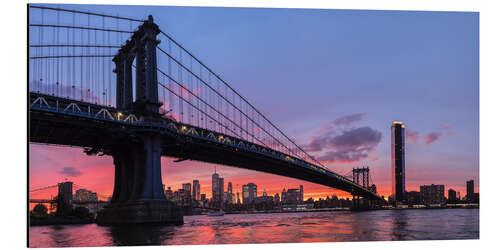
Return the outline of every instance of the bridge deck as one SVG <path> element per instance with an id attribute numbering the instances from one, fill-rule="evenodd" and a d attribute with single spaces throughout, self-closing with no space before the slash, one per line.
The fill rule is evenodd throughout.
<path id="1" fill-rule="evenodd" d="M 275 150 L 244 140 L 213 131 L 180 123 L 165 117 L 160 123 L 144 121 L 141 117 L 137 117 L 132 114 L 120 111 L 115 108 L 36 93 L 30 93 L 30 133 L 29 138 L 30 142 L 73 146 L 98 149 L 107 154 L 106 149 L 126 138 L 133 138 L 136 133 L 153 132 L 162 137 L 163 149 L 162 155 L 182 159 L 200 161 L 231 166 L 285 176 L 320 184 L 345 191 L 355 195 L 377 200 L 382 200 L 382 198 L 369 190 L 327 169 Z"/>

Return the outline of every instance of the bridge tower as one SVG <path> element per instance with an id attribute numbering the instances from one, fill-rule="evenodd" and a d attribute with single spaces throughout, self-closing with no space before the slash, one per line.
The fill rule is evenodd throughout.
<path id="1" fill-rule="evenodd" d="M 161 160 L 162 146 L 160 136 L 147 130 L 138 129 L 131 135 L 121 138 L 108 150 L 112 156 L 115 167 L 115 178 L 113 195 L 109 206 L 98 214 L 97 223 L 103 225 L 148 223 L 163 224 L 183 224 L 182 210 L 165 198 L 161 175 Z M 158 102 L 158 92 L 156 48 L 159 42 L 156 37 L 160 32 L 159 28 L 153 21 L 153 17 L 149 16 L 148 20 L 144 22 L 120 50 L 113 60 L 116 67 L 114 71 L 117 75 L 116 87 L 117 91 L 116 98 L 117 108 L 126 112 L 131 112 L 139 116 L 141 120 L 151 122 L 161 122 L 159 108 L 162 104 Z M 135 59 L 136 69 L 135 102 L 132 93 L 132 65 Z"/>
<path id="2" fill-rule="evenodd" d="M 369 167 L 364 167 L 360 168 L 353 168 L 352 172 L 353 178 L 353 182 L 357 184 L 361 185 L 366 188 L 367 188 L 370 186 L 369 181 Z M 361 182 L 360 179 L 360 175 L 361 177 Z"/>
<path id="3" fill-rule="evenodd" d="M 370 187 L 369 184 L 369 167 L 364 167 L 360 168 L 353 168 L 352 173 L 353 178 L 353 182 L 364 187 L 368 189 Z M 365 209 L 370 206 L 370 201 L 367 199 L 362 198 L 358 195 L 353 194 L 352 207 L 353 210 Z"/>

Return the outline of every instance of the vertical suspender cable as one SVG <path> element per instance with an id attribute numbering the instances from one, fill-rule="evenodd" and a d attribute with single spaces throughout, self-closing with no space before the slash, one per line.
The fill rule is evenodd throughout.
<path id="1" fill-rule="evenodd" d="M 86 88 L 86 100 L 87 102 L 91 102 L 90 97 L 90 88 L 91 84 L 90 75 L 90 62 L 91 58 L 86 58 L 86 66 L 87 66 L 85 71 L 86 73 L 86 82 L 85 80 Z M 87 41 L 86 43 L 90 45 L 90 30 L 87 30 Z M 88 27 L 90 27 L 90 15 L 87 15 L 88 22 L 87 23 Z M 86 48 L 87 54 L 90 54 L 90 47 L 88 47 Z"/>
<path id="2" fill-rule="evenodd" d="M 73 77 L 72 82 L 72 99 L 76 99 L 75 92 L 75 73 L 76 75 L 75 68 L 76 58 L 72 60 L 72 67 L 73 65 L 72 74 Z M 73 29 L 72 39 L 73 39 L 72 43 L 75 44 L 75 29 Z M 75 13 L 73 13 L 73 26 L 75 26 Z M 75 55 L 75 46 L 73 46 L 73 50 L 72 54 Z"/>
<path id="3" fill-rule="evenodd" d="M 180 97 L 179 100 L 180 118 L 180 121 L 183 122 L 184 113 L 183 104 L 183 88 L 179 86 Z M 180 84 L 183 85 L 182 73 L 182 69 L 180 65 L 178 63 L 178 79 Z M 182 63 L 182 50 L 179 49 L 179 53 L 180 63 Z"/>
<path id="4" fill-rule="evenodd" d="M 44 74 L 45 68 L 44 61 L 42 58 L 41 62 L 40 79 L 42 91 L 46 93 L 43 89 L 44 89 L 44 81 L 43 77 L 44 75 L 47 76 Z M 43 28 L 39 28 L 41 29 L 41 41 L 43 44 L 44 40 L 44 35 L 43 37 L 44 30 Z M 42 26 L 44 23 L 44 11 L 42 8 L 42 16 L 41 20 Z M 41 55 L 43 58 L 45 50 L 42 47 L 41 51 Z M 46 79 L 45 80 L 46 82 Z"/>
<path id="5" fill-rule="evenodd" d="M 83 57 L 80 57 L 80 100 L 83 101 Z M 82 31 L 80 32 L 81 36 L 81 40 L 80 43 L 84 44 L 83 40 L 84 34 L 84 32 Z M 79 48 L 80 52 L 84 51 L 83 50 L 83 48 Z M 82 52 L 81 54 L 83 54 Z"/>
<path id="6" fill-rule="evenodd" d="M 42 86 L 41 78 L 42 76 L 41 74 L 42 70 L 41 65 L 43 60 L 40 60 L 40 63 L 38 60 L 34 60 L 37 61 L 38 73 L 37 77 L 38 85 L 37 91 L 39 94 Z M 43 44 L 42 34 L 42 30 L 41 25 L 39 28 L 38 26 L 39 38 L 39 44 Z M 41 56 L 41 52 L 42 48 L 37 48 L 37 56 Z M 43 10 L 41 10 L 41 22 L 43 25 Z"/>
<path id="7" fill-rule="evenodd" d="M 200 86 L 200 82 L 199 79 L 196 79 L 196 88 L 198 89 L 199 93 L 199 95 L 203 96 L 202 95 Z M 200 127 L 200 112 L 198 111 L 196 111 L 196 114 L 197 126 Z M 200 107 L 199 99 L 197 97 L 196 101 L 197 99 L 197 104 L 196 104 L 199 109 Z"/>
<path id="8" fill-rule="evenodd" d="M 120 44 L 121 41 L 120 41 L 119 37 L 121 33 L 120 34 L 116 33 L 115 40 L 116 38 L 116 43 L 117 45 Z M 119 23 L 120 21 L 117 17 L 116 19 L 116 29 L 119 30 Z M 114 101 L 116 101 L 116 96 L 118 96 L 118 91 L 117 86 L 113 86 L 115 87 L 115 97 Z M 115 103 L 115 107 L 118 107 L 118 103 Z M 118 77 L 117 73 L 115 76 L 116 77 Z M 122 68 L 121 70 L 123 70 Z M 117 69 L 118 71 L 118 68 Z"/>
<path id="9" fill-rule="evenodd" d="M 68 58 L 67 68 L 66 75 L 66 81 L 65 81 L 67 86 L 66 88 L 62 88 L 62 90 L 67 89 L 66 97 L 69 98 L 71 94 L 71 89 L 69 84 L 71 81 L 71 74 L 72 76 L 71 68 L 71 64 L 74 59 L 72 58 Z M 66 44 L 70 44 L 70 30 L 68 27 L 67 31 Z M 69 55 L 70 55 L 70 47 L 68 46 L 66 50 L 66 54 Z M 65 93 L 61 94 L 64 95 L 64 94 Z"/>
<path id="10" fill-rule="evenodd" d="M 189 124 L 193 124 L 193 119 L 192 108 L 190 104 L 188 107 Z M 187 71 L 188 77 L 188 90 L 189 88 L 192 92 L 193 91 L 192 82 L 192 75 L 188 72 Z M 192 71 L 192 59 L 190 56 L 190 71 Z M 192 104 L 192 95 L 189 95 L 188 93 L 189 100 Z M 193 93 L 195 93 L 194 91 Z"/>
<path id="11" fill-rule="evenodd" d="M 175 112 L 174 107 L 174 96 L 172 92 L 169 92 L 169 109 L 173 110 L 171 111 L 174 112 Z M 171 59 L 172 58 L 168 57 L 168 74 L 171 78 Z M 169 55 L 171 55 L 171 42 L 172 41 L 168 40 L 169 50 Z M 168 83 L 169 81 L 168 85 L 170 89 L 172 89 L 171 85 L 171 81 L 169 78 Z"/>
<path id="12" fill-rule="evenodd" d="M 102 78 L 102 84 L 101 82 L 102 88 L 102 98 L 103 96 L 102 104 L 105 105 L 106 105 L 106 94 L 105 83 L 105 59 L 101 58 L 102 64 L 101 70 Z M 105 44 L 105 33 L 103 32 L 101 32 L 102 36 L 102 44 Z M 105 19 L 106 18 L 102 17 L 102 29 L 104 30 L 105 27 L 104 26 Z M 104 55 L 104 48 L 103 48 L 101 49 L 100 50 L 101 54 Z"/>
<path id="13" fill-rule="evenodd" d="M 109 99 L 108 102 L 108 106 L 111 106 L 112 96 L 111 97 L 112 89 L 111 79 L 112 69 L 112 61 L 108 61 L 107 66 L 108 64 L 108 69 L 107 73 L 108 77 L 108 91 L 107 91 Z M 111 45 L 110 38 L 110 32 L 108 32 L 107 40 L 107 44 L 108 46 Z M 111 54 L 111 50 L 112 51 L 110 47 L 108 47 L 108 54 Z"/>
<path id="14" fill-rule="evenodd" d="M 49 59 L 51 63 L 50 68 L 51 71 L 49 85 L 50 83 L 52 95 L 56 94 L 55 93 L 55 89 L 53 81 L 55 80 L 55 62 L 54 58 L 50 59 Z M 56 27 L 52 28 L 52 44 L 55 42 L 56 38 Z M 58 48 L 53 47 L 51 51 L 52 52 L 52 56 L 55 56 L 55 50 Z"/>
<path id="15" fill-rule="evenodd" d="M 98 86 L 99 85 L 98 80 L 99 82 L 99 67 L 98 62 L 99 62 L 97 57 L 94 57 L 93 64 L 94 62 L 94 85 L 92 90 L 95 101 L 96 104 L 100 104 L 100 98 Z M 95 30 L 94 35 L 94 45 L 97 45 L 97 30 Z M 97 47 L 94 48 L 96 56 L 99 52 L 99 51 Z M 97 23 L 96 26 L 98 25 Z"/>

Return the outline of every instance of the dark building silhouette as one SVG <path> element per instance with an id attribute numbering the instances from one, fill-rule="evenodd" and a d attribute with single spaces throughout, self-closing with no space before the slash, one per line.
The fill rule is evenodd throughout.
<path id="1" fill-rule="evenodd" d="M 304 200 L 304 196 L 303 185 L 300 185 L 300 190 L 299 201 L 301 204 Z"/>
<path id="2" fill-rule="evenodd" d="M 400 122 L 396 121 L 392 123 L 391 132 L 391 152 L 392 174 L 392 194 L 395 202 L 399 202 L 404 200 L 405 188 L 405 135 L 404 130 L 405 126 Z"/>
<path id="3" fill-rule="evenodd" d="M 474 196 L 474 180 L 470 180 L 466 182 L 466 191 L 467 191 L 466 195 L 467 201 L 472 201 Z"/>
<path id="4" fill-rule="evenodd" d="M 242 189 L 243 203 L 244 204 L 248 204 L 253 202 L 257 196 L 257 185 L 256 185 L 253 183 L 248 183 L 247 185 L 243 185 Z"/>
<path id="5" fill-rule="evenodd" d="M 473 195 L 471 201 L 473 203 L 479 203 L 479 193 L 473 193 Z"/>
<path id="6" fill-rule="evenodd" d="M 455 190 L 451 189 L 449 189 L 448 192 L 448 203 L 450 204 L 454 204 L 458 201 L 457 196 L 457 192 Z"/>
<path id="7" fill-rule="evenodd" d="M 421 203 L 426 205 L 435 204 L 441 204 L 445 202 L 444 189 L 444 185 L 436 185 L 432 184 L 430 185 L 426 185 L 420 186 Z"/>
<path id="8" fill-rule="evenodd" d="M 216 173 L 215 172 L 212 176 L 212 201 L 216 204 L 221 204 L 221 203 L 223 200 L 224 192 L 223 187 L 224 189 L 224 179 L 219 177 L 220 176 Z"/>
<path id="9" fill-rule="evenodd" d="M 285 196 L 285 204 L 296 204 L 300 203 L 300 190 L 298 189 L 288 189 Z"/>
<path id="10" fill-rule="evenodd" d="M 218 199 L 218 201 L 223 202 L 225 200 L 224 185 L 224 178 L 221 177 L 220 179 L 219 177 L 218 184 L 219 182 L 218 187 L 218 194 L 221 196 Z"/>
<path id="11" fill-rule="evenodd" d="M 262 203 L 266 203 L 271 204 L 274 202 L 274 197 L 272 196 L 268 196 L 266 191 L 264 187 L 263 195 L 261 196 L 259 196 L 254 199 L 254 203 L 258 204 Z"/>
<path id="12" fill-rule="evenodd" d="M 166 199 L 172 200 L 173 198 L 173 190 L 172 192 L 171 187 L 167 187 L 167 190 L 165 190 L 165 196 L 168 198 Z"/>
<path id="13" fill-rule="evenodd" d="M 232 184 L 232 182 L 228 182 L 227 187 L 227 192 L 224 193 L 224 199 L 225 203 L 227 203 L 231 204 L 236 203 L 236 197 L 233 193 Z"/>
<path id="14" fill-rule="evenodd" d="M 72 186 L 73 188 L 73 182 L 61 182 L 63 183 L 58 183 L 58 195 L 62 200 L 68 204 L 71 204 L 73 197 Z"/>
<path id="15" fill-rule="evenodd" d="M 286 191 L 284 187 L 281 194 L 281 202 L 284 203 L 286 202 Z"/>
<path id="16" fill-rule="evenodd" d="M 191 190 L 187 190 L 183 188 L 182 189 L 178 189 L 178 190 L 172 193 L 172 197 L 171 199 L 176 205 L 181 206 L 183 207 L 192 206 L 193 202 L 192 204 Z M 187 187 L 187 185 L 183 184 L 183 186 Z M 166 191 L 170 190 L 171 192 L 170 188 Z M 190 187 L 190 182 L 189 185 Z"/>
<path id="17" fill-rule="evenodd" d="M 280 202 L 280 197 L 278 193 L 277 192 L 274 196 L 274 202 L 275 204 L 279 204 Z"/>
<path id="18" fill-rule="evenodd" d="M 421 204 L 421 196 L 420 192 L 416 191 L 410 191 L 405 194 L 408 205 L 417 205 Z"/>
<path id="19" fill-rule="evenodd" d="M 76 190 L 73 201 L 82 203 L 87 202 L 96 202 L 98 201 L 98 197 L 96 192 L 92 192 L 92 191 L 85 189 L 80 189 Z"/>
<path id="20" fill-rule="evenodd" d="M 199 180 L 193 180 L 192 192 L 192 196 L 193 200 L 198 200 L 196 201 L 200 200 L 200 187 Z"/>
<path id="21" fill-rule="evenodd" d="M 184 190 L 185 194 L 185 196 L 189 196 L 186 198 L 191 198 L 191 192 L 192 188 L 191 187 L 191 183 L 185 183 L 183 184 L 182 185 L 182 189 Z"/>

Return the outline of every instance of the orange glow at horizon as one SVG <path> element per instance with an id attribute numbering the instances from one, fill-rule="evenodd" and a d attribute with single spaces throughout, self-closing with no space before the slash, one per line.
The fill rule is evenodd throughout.
<path id="1" fill-rule="evenodd" d="M 87 156 L 81 148 L 64 147 L 30 144 L 30 154 L 29 189 L 31 190 L 42 187 L 50 186 L 66 180 L 75 182 L 74 190 L 85 188 L 97 192 L 101 200 L 103 196 L 111 196 L 113 191 L 114 175 L 114 167 L 110 156 Z M 348 198 L 352 196 L 345 192 L 317 184 L 291 178 L 244 169 L 217 165 L 217 173 L 224 178 L 224 190 L 227 191 L 227 182 L 232 182 L 234 194 L 239 193 L 242 200 L 241 191 L 243 185 L 253 181 L 257 186 L 258 196 L 261 196 L 265 188 L 268 195 L 273 196 L 277 193 L 281 196 L 282 189 L 298 188 L 302 184 L 304 188 L 304 200 L 311 198 L 315 200 L 335 195 L 339 198 Z M 187 161 L 174 163 L 172 158 L 162 157 L 162 179 L 166 188 L 170 186 L 173 192 L 181 188 L 183 183 L 191 183 L 195 179 L 200 180 L 201 193 L 205 194 L 207 198 L 211 198 L 211 177 L 215 170 L 215 164 Z M 416 167 L 408 168 L 406 191 L 418 191 L 420 185 L 431 184 L 427 175 L 421 171 L 410 172 L 414 169 L 419 169 Z M 377 173 L 375 183 L 379 194 L 387 198 L 391 193 L 390 167 L 386 167 L 387 171 Z M 30 199 L 48 199 L 52 196 L 57 195 L 57 187 L 50 190 L 30 193 Z M 447 196 L 447 189 L 452 188 L 461 193 L 462 198 L 465 194 L 465 178 L 462 183 L 457 181 L 445 183 L 445 196 Z M 334 168 L 336 172 L 345 173 L 352 169 L 351 165 L 339 165 Z M 69 167 L 73 168 L 72 177 L 62 170 Z M 479 181 L 475 180 L 475 190 L 479 193 Z M 441 174 L 439 170 L 434 170 L 433 174 Z M 443 171 L 442 176 L 450 175 Z M 381 167 L 375 167 L 378 172 Z M 435 181 L 434 184 L 444 184 Z M 408 176 L 413 176 L 410 180 Z"/>

